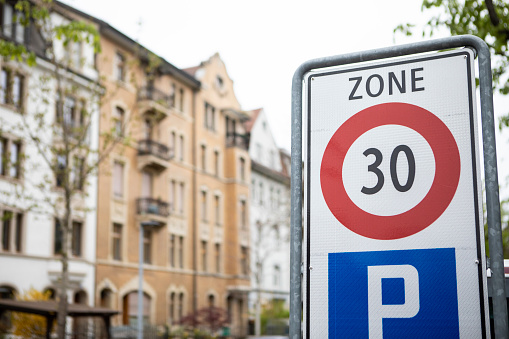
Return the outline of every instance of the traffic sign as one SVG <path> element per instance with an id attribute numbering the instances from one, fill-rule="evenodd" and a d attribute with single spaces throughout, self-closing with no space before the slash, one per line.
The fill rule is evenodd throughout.
<path id="1" fill-rule="evenodd" d="M 315 70 L 305 76 L 304 114 L 307 118 L 305 178 L 305 236 L 306 240 L 305 333 L 307 338 L 335 338 L 340 337 L 373 338 L 426 338 L 433 337 L 462 338 L 484 338 L 489 331 L 483 233 L 475 93 L 474 56 L 471 50 L 463 49 L 417 56 Z"/>

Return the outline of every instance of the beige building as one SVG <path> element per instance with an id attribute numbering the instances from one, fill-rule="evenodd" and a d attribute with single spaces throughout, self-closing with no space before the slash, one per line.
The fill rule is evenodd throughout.
<path id="1" fill-rule="evenodd" d="M 101 111 L 100 129 L 124 136 L 124 143 L 116 145 L 100 169 L 98 178 L 96 304 L 120 310 L 121 314 L 113 320 L 113 325 L 136 324 L 140 225 L 145 221 L 157 222 L 157 226 L 146 227 L 143 240 L 144 256 L 143 292 L 145 321 L 153 325 L 178 324 L 181 318 L 199 309 L 213 305 L 226 310 L 233 336 L 243 336 L 247 330 L 247 293 L 249 289 L 249 201 L 250 163 L 247 151 L 247 137 L 242 122 L 248 118 L 242 111 L 233 91 L 233 84 L 220 57 L 216 54 L 199 66 L 183 71 L 152 54 L 104 22 L 100 22 L 102 52 L 96 56 L 96 64 L 105 88 L 105 96 Z M 100 147 L 109 148 L 109 141 L 102 137 Z"/>

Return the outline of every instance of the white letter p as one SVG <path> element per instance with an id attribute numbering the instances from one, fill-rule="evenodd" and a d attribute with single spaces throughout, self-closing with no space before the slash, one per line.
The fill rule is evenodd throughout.
<path id="1" fill-rule="evenodd" d="M 384 265 L 380 266 L 368 266 L 368 308 L 369 330 L 369 339 L 374 339 L 383 338 L 383 330 L 382 322 L 383 318 L 413 318 L 419 311 L 420 306 L 419 297 L 419 290 L 418 271 L 414 266 L 408 265 Z M 382 278 L 403 278 L 404 282 L 404 304 L 389 305 L 382 305 Z"/>

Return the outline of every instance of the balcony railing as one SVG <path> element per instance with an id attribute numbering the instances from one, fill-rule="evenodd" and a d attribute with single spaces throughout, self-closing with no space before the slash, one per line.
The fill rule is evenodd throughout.
<path id="1" fill-rule="evenodd" d="M 165 145 L 149 139 L 148 139 L 138 141 L 138 155 L 153 155 L 163 160 L 169 161 L 173 157 L 172 150 Z"/>
<path id="2" fill-rule="evenodd" d="M 250 136 L 249 134 L 245 134 L 243 135 L 236 133 L 227 133 L 226 136 L 226 146 L 229 147 L 237 147 L 242 148 L 246 150 L 248 149 Z"/>
<path id="3" fill-rule="evenodd" d="M 174 95 L 168 95 L 163 92 L 162 91 L 152 87 L 142 87 L 139 91 L 137 97 L 138 101 L 148 100 L 153 101 L 164 106 L 168 108 L 174 107 Z"/>
<path id="4" fill-rule="evenodd" d="M 141 215 L 146 214 L 150 214 L 159 216 L 164 217 L 168 217 L 170 214 L 170 204 L 159 199 L 149 198 L 137 198 L 137 214 Z"/>

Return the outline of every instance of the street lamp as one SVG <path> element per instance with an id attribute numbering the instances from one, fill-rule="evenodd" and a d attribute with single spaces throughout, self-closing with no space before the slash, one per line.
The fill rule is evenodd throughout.
<path id="1" fill-rule="evenodd" d="M 139 276 L 138 299 L 138 339 L 143 339 L 143 273 L 144 251 L 143 245 L 144 237 L 144 227 L 156 227 L 161 225 L 157 222 L 153 221 L 146 221 L 140 223 L 139 249 Z"/>

